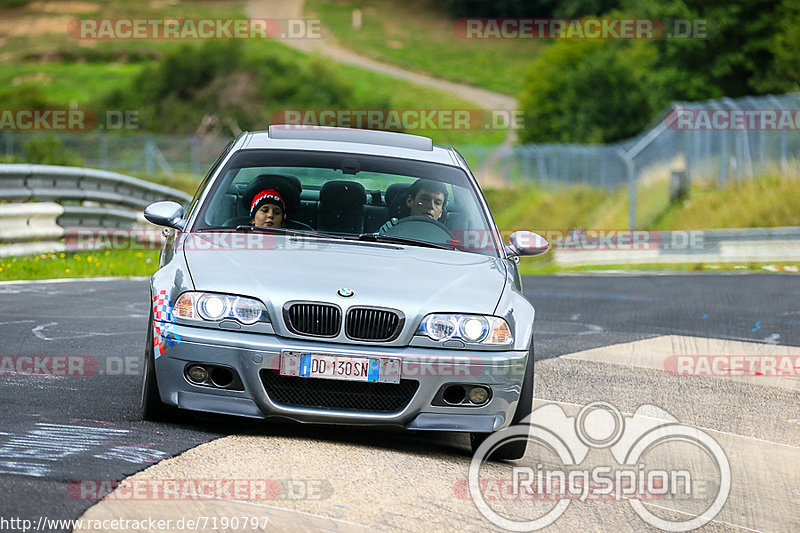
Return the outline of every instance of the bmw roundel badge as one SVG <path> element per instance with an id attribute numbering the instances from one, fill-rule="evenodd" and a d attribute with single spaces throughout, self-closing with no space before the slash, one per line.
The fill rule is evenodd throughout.
<path id="1" fill-rule="evenodd" d="M 337 294 L 342 297 L 348 298 L 353 296 L 355 294 L 353 290 L 348 288 L 342 288 L 338 289 Z"/>

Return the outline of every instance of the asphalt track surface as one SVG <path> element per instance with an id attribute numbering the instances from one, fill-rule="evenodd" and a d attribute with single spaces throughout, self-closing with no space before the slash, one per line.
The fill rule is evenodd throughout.
<path id="1" fill-rule="evenodd" d="M 0 375 L 0 530 L 16 530 L 3 519 L 80 518 L 96 501 L 79 490 L 81 480 L 120 480 L 159 462 L 161 479 L 191 476 L 216 478 L 213 468 L 229 468 L 224 459 L 240 453 L 260 465 L 237 462 L 245 471 L 226 471 L 229 477 L 243 476 L 268 462 L 272 479 L 321 480 L 323 498 L 304 502 L 273 501 L 270 532 L 296 526 L 299 516 L 309 521 L 307 528 L 321 527 L 316 518 L 329 519 L 325 527 L 346 530 L 501 530 L 476 512 L 471 501 L 458 495 L 471 459 L 466 438 L 459 434 L 412 434 L 266 423 L 205 415 L 190 416 L 180 424 L 154 424 L 138 419 L 142 359 L 149 302 L 147 280 L 72 281 L 0 284 L 0 362 L 17 364 L 21 356 L 46 356 L 51 369 L 61 356 L 70 356 L 75 376 L 54 376 Z M 680 421 L 709 431 L 729 456 L 733 473 L 731 495 L 724 509 L 705 530 L 792 531 L 800 522 L 800 398 L 797 383 L 774 387 L 754 378 L 748 381 L 670 376 L 656 365 L 621 363 L 618 356 L 586 351 L 673 338 L 719 339 L 732 356 L 749 346 L 800 355 L 800 284 L 794 275 L 701 275 L 667 276 L 526 277 L 525 291 L 536 307 L 536 407 L 551 401 L 569 412 L 591 402 L 605 401 L 628 415 L 644 404 L 657 405 Z M 637 531 L 647 528 L 626 506 L 598 502 L 571 507 L 551 528 Z M 214 454 L 214 461 L 203 460 L 208 471 L 185 471 L 192 454 L 166 460 L 198 446 Z M 351 470 L 330 472 L 323 462 L 340 453 L 358 465 Z M 299 514 L 286 516 L 273 510 L 283 508 Z M 368 485 L 373 500 L 358 492 Z M 448 481 L 436 486 L 437 475 Z"/>

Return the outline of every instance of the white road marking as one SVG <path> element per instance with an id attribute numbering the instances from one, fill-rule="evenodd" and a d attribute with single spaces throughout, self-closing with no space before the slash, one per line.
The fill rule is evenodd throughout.
<path id="1" fill-rule="evenodd" d="M 50 327 L 58 325 L 58 322 L 50 322 L 50 323 L 38 325 L 31 330 L 34 335 L 39 338 L 46 341 L 61 340 L 83 338 L 98 336 L 108 336 L 123 335 L 136 334 L 136 332 L 87 332 L 75 335 L 58 336 L 54 337 L 49 337 L 43 333 L 43 330 Z"/>
<path id="2" fill-rule="evenodd" d="M 31 330 L 34 335 L 39 338 L 43 340 L 52 340 L 52 339 L 44 335 L 41 331 L 48 327 L 50 327 L 59 324 L 56 322 L 50 322 L 50 323 L 38 325 Z"/>
<path id="3" fill-rule="evenodd" d="M 93 457 L 101 459 L 120 460 L 135 464 L 152 464 L 172 456 L 162 451 L 143 447 L 123 446 L 117 446 L 107 450 L 100 454 L 93 455 Z"/>
<path id="4" fill-rule="evenodd" d="M 128 430 L 42 423 L 36 423 L 35 428 L 22 435 L 8 434 L 8 439 L 0 445 L 0 474 L 19 474 L 37 477 L 44 477 L 52 471 L 51 466 L 66 457 L 88 451 L 93 447 L 101 446 L 112 437 L 129 433 Z"/>

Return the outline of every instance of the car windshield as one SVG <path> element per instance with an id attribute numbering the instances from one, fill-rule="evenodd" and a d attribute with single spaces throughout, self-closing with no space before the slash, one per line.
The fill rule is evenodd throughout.
<path id="1" fill-rule="evenodd" d="M 498 256 L 493 225 L 485 213 L 476 190 L 462 169 L 446 165 L 391 157 L 291 150 L 243 150 L 233 156 L 210 186 L 211 190 L 198 210 L 192 230 L 242 230 L 261 225 L 253 215 L 266 201 L 280 205 L 281 220 L 272 227 L 264 227 L 264 231 L 279 231 L 280 227 L 292 234 L 333 235 L 339 238 L 460 250 Z M 269 200 L 277 192 L 278 200 Z"/>

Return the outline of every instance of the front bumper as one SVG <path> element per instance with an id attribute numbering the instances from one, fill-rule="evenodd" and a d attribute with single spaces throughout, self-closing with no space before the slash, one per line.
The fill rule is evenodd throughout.
<path id="1" fill-rule="evenodd" d="M 258 418 L 280 417 L 300 422 L 312 423 L 401 427 L 416 430 L 480 432 L 491 432 L 508 426 L 518 403 L 528 351 L 482 352 L 465 350 L 406 347 L 402 348 L 345 344 L 283 338 L 273 335 L 211 329 L 184 325 L 170 324 L 172 332 L 181 342 L 167 346 L 162 354 L 156 353 L 155 363 L 157 379 L 162 402 L 185 409 Z M 418 385 L 407 403 L 393 412 L 380 412 L 351 409 L 290 405 L 277 401 L 268 393 L 261 376 L 262 371 L 278 370 L 282 350 L 329 353 L 342 355 L 396 357 L 402 360 L 402 379 L 417 381 Z M 183 375 L 188 363 L 206 363 L 226 366 L 237 373 L 243 385 L 243 391 L 212 388 L 191 383 Z M 442 385 L 459 383 L 488 386 L 491 390 L 491 399 L 484 406 L 444 406 L 431 404 Z"/>

